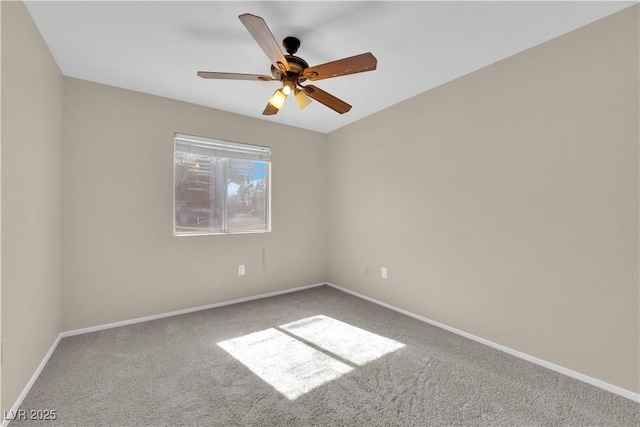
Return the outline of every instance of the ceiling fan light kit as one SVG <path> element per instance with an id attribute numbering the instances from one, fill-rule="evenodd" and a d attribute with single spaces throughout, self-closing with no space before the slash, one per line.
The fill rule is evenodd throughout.
<path id="1" fill-rule="evenodd" d="M 277 89 L 269 100 L 268 102 L 273 106 L 279 110 L 283 107 L 285 101 L 287 96 L 287 94 L 285 94 L 283 90 L 279 89 Z"/>
<path id="2" fill-rule="evenodd" d="M 324 91 L 312 85 L 300 85 L 307 80 L 312 81 L 375 70 L 377 65 L 377 60 L 370 52 L 312 67 L 303 59 L 294 55 L 300 46 L 300 40 L 295 37 L 289 36 L 283 40 L 283 45 L 288 55 L 283 54 L 264 20 L 260 17 L 250 14 L 243 14 L 238 17 L 272 63 L 271 68 L 272 77 L 263 75 L 199 71 L 197 75 L 206 79 L 220 79 L 274 81 L 280 81 L 283 85 L 274 92 L 263 112 L 263 115 L 274 115 L 281 109 L 288 95 L 293 91 L 298 105 L 301 110 L 307 106 L 313 99 L 341 114 L 346 113 L 351 109 L 351 105 Z"/>
<path id="3" fill-rule="evenodd" d="M 300 110 L 304 109 L 307 105 L 311 103 L 312 101 L 306 94 L 302 89 L 296 88 L 294 91 L 296 101 Z"/>

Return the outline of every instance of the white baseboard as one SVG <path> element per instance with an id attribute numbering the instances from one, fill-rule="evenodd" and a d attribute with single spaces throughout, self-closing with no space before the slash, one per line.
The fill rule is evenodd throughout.
<path id="1" fill-rule="evenodd" d="M 474 335 L 430 319 L 424 317 L 364 295 L 328 282 L 327 285 L 339 290 L 400 313 L 432 325 L 496 349 L 525 360 L 597 387 L 621 396 L 636 402 L 640 402 L 640 394 L 633 392 L 586 375 L 544 360 L 505 346 Z"/>
<path id="2" fill-rule="evenodd" d="M 27 384 L 10 410 L 9 414 L 16 414 L 26 396 L 29 392 L 62 338 L 89 333 L 148 321 L 180 315 L 209 309 L 224 306 L 280 295 L 326 285 L 326 282 L 314 284 L 247 297 L 216 303 L 155 315 L 138 318 L 91 327 L 67 331 L 60 333 Z M 12 419 L 3 419 L 0 427 L 7 427 Z"/>
<path id="3" fill-rule="evenodd" d="M 144 322 L 164 318 L 215 308 L 275 296 L 303 290 L 325 285 L 326 282 L 308 285 L 252 296 L 231 300 L 175 311 L 133 319 L 95 326 L 73 330 L 63 332 L 59 335 L 63 338 L 103 330 Z"/>
<path id="4" fill-rule="evenodd" d="M 59 334 L 55 340 L 34 373 L 25 387 L 19 396 L 10 410 L 9 414 L 15 415 L 21 406 L 23 401 L 34 384 L 57 346 L 60 341 L 61 337 Z M 3 410 L 3 418 L 0 427 L 5 427 L 9 424 L 12 419 L 5 419 Z"/>
<path id="5" fill-rule="evenodd" d="M 327 285 L 344 292 L 424 322 L 512 355 L 584 382 L 634 401 L 640 403 L 640 394 L 633 392 L 535 357 L 438 322 L 391 305 L 351 290 L 339 286 L 332 283 L 327 282 L 314 284 L 221 302 L 155 315 L 138 318 L 91 327 L 67 331 L 60 333 L 12 407 L 10 413 L 16 414 L 19 408 L 62 338 L 124 326 L 174 316 L 255 300 Z M 11 420 L 3 419 L 0 427 L 7 427 Z"/>

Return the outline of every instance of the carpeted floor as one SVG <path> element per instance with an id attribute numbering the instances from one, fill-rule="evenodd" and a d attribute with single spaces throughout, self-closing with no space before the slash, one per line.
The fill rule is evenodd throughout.
<path id="1" fill-rule="evenodd" d="M 56 410 L 56 421 L 11 421 L 10 426 L 379 426 L 640 426 L 639 404 L 376 305 L 324 285 L 295 293 L 62 339 L 22 406 L 21 410 Z"/>

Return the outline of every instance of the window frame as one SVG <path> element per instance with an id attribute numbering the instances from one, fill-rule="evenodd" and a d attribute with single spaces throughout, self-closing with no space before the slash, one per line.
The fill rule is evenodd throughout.
<path id="1" fill-rule="evenodd" d="M 172 157 L 173 167 L 173 198 L 172 203 L 173 237 L 243 234 L 261 234 L 271 232 L 271 147 L 253 144 L 248 144 L 213 138 L 190 135 L 176 132 L 173 138 L 173 153 Z M 183 232 L 177 231 L 176 216 L 176 157 L 178 146 L 178 140 L 186 141 L 203 144 L 211 144 L 211 149 L 219 154 L 232 151 L 243 152 L 253 152 L 258 153 L 259 159 L 250 158 L 244 160 L 251 160 L 266 163 L 265 188 L 265 228 L 255 229 L 230 229 L 228 210 L 229 205 L 228 196 L 228 166 L 229 160 L 243 160 L 242 156 L 209 156 L 222 159 L 224 166 L 222 173 L 224 184 L 222 185 L 221 230 L 203 229 L 192 232 Z"/>

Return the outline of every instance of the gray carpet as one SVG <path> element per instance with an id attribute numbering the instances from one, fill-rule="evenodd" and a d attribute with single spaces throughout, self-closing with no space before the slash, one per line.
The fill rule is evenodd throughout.
<path id="1" fill-rule="evenodd" d="M 62 339 L 57 348 L 20 409 L 56 409 L 56 421 L 12 421 L 9 426 L 377 426 L 640 426 L 639 404 L 323 285 L 305 291 Z"/>

